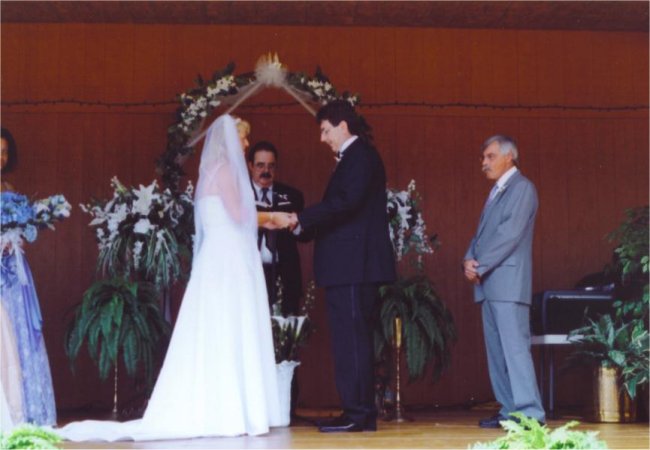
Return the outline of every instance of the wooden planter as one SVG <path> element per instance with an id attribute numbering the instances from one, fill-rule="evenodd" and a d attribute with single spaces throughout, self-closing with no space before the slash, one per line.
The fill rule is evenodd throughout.
<path id="1" fill-rule="evenodd" d="M 601 366 L 595 369 L 595 377 L 593 401 L 594 401 L 594 422 L 632 422 L 636 421 L 636 402 L 631 399 L 620 383 L 619 370 Z"/>

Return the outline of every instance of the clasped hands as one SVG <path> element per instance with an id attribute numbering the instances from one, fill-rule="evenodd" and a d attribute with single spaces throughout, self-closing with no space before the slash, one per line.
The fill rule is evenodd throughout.
<path id="1" fill-rule="evenodd" d="M 298 225 L 297 213 L 277 212 L 258 212 L 258 222 L 259 226 L 269 230 L 286 229 L 293 231 Z"/>
<path id="2" fill-rule="evenodd" d="M 468 259 L 463 262 L 463 271 L 465 276 L 471 283 L 476 284 L 480 284 L 481 280 L 478 271 L 479 262 L 474 259 Z"/>

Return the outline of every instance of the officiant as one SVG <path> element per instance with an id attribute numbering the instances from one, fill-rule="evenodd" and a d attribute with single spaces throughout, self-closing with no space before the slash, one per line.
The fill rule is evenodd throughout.
<path id="1" fill-rule="evenodd" d="M 302 295 L 302 279 L 297 242 L 306 240 L 306 236 L 297 236 L 286 230 L 268 230 L 261 227 L 258 231 L 258 244 L 262 258 L 270 305 L 274 304 L 278 298 L 278 288 L 277 281 L 279 276 L 282 284 L 282 311 L 283 315 L 298 314 L 299 306 L 299 301 Z M 258 211 L 301 212 L 305 204 L 303 194 L 297 189 L 282 183 L 275 181 L 278 157 L 278 151 L 272 143 L 267 141 L 260 141 L 250 148 L 247 156 L 250 175 Z"/>

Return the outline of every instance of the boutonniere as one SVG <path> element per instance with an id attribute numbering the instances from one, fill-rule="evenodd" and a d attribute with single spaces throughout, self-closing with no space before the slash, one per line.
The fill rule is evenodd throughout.
<path id="1" fill-rule="evenodd" d="M 264 209 L 271 209 L 272 207 L 273 206 L 268 204 L 268 203 L 258 200 L 254 202 L 257 208 L 258 207 Z"/>
<path id="2" fill-rule="evenodd" d="M 285 193 L 275 193 L 275 198 L 277 207 L 278 206 L 282 206 L 291 205 L 291 203 L 288 198 L 288 195 Z"/>

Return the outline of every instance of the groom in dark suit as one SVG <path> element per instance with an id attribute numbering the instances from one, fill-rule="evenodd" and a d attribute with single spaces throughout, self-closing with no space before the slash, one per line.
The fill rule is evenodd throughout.
<path id="1" fill-rule="evenodd" d="M 481 305 L 489 374 L 494 394 L 502 409 L 496 415 L 479 421 L 479 426 L 485 428 L 496 428 L 514 412 L 520 412 L 541 422 L 545 420 L 530 349 L 531 344 L 529 315 L 532 296 L 532 250 L 534 225 L 538 204 L 535 186 L 518 169 L 518 150 L 513 140 L 506 136 L 496 135 L 485 141 L 482 152 L 482 169 L 488 179 L 495 183 L 486 202 L 475 234 L 464 257 L 463 266 L 465 277 L 473 284 L 475 302 Z"/>
<path id="2" fill-rule="evenodd" d="M 370 129 L 347 101 L 332 101 L 318 111 L 317 118 L 321 132 L 321 140 L 333 150 L 338 161 L 321 201 L 294 216 L 294 224 L 305 230 L 311 229 L 315 233 L 314 268 L 317 285 L 325 288 L 337 387 L 343 412 L 339 418 L 321 424 L 319 428 L 321 432 L 362 431 L 375 431 L 377 414 L 374 402 L 373 336 L 379 285 L 395 280 L 394 256 L 389 236 L 386 208 L 386 177 L 383 162 L 371 142 Z"/>
<path id="3" fill-rule="evenodd" d="M 307 240 L 306 236 L 293 234 L 287 230 L 268 230 L 261 227 L 258 232 L 258 245 L 261 253 L 269 298 L 269 304 L 274 304 L 277 300 L 277 278 L 281 277 L 283 288 L 283 296 L 282 311 L 283 315 L 298 314 L 299 306 L 299 301 L 302 295 L 302 280 L 299 254 L 296 241 Z M 298 212 L 303 210 L 304 204 L 303 194 L 299 190 L 275 180 L 278 157 L 278 151 L 272 143 L 267 141 L 260 141 L 250 148 L 247 157 L 251 180 L 258 211 L 269 211 Z"/>

